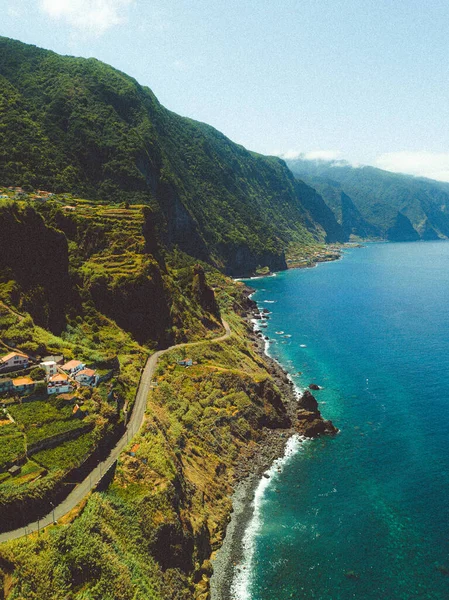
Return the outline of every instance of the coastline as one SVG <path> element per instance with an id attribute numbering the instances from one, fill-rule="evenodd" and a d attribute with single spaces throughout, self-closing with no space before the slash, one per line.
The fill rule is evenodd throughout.
<path id="1" fill-rule="evenodd" d="M 254 496 L 264 474 L 274 463 L 278 459 L 284 456 L 288 440 L 297 432 L 293 427 L 287 429 L 265 429 L 257 454 L 251 462 L 247 460 L 243 463 L 237 465 L 236 474 L 238 481 L 232 496 L 232 511 L 226 530 L 222 546 L 216 551 L 211 559 L 213 567 L 213 574 L 210 580 L 211 600 L 233 600 L 232 585 L 245 554 L 244 539 L 247 528 L 254 515 Z M 298 408 L 298 398 L 292 382 L 288 377 L 287 372 L 273 359 L 266 354 L 264 340 L 258 336 L 251 321 L 252 311 L 245 317 L 248 324 L 250 338 L 255 342 L 257 351 L 267 364 L 268 370 L 281 390 L 286 401 L 285 405 L 290 418 L 294 415 Z"/>
<path id="2" fill-rule="evenodd" d="M 261 483 L 270 479 L 263 476 L 266 471 L 276 466 L 276 461 L 285 457 L 289 441 L 295 434 L 302 436 L 309 431 L 309 438 L 325 433 L 336 433 L 327 428 L 334 426 L 322 418 L 317 408 L 309 408 L 308 399 L 310 395 L 308 391 L 301 396 L 287 371 L 274 359 L 267 354 L 264 336 L 261 331 L 257 330 L 255 318 L 260 319 L 263 312 L 250 297 L 252 290 L 247 287 L 249 308 L 245 316 L 248 329 L 248 336 L 255 345 L 257 353 L 261 356 L 267 365 L 267 369 L 282 393 L 286 411 L 291 421 L 291 427 L 287 429 L 266 429 L 256 454 L 249 460 L 237 465 L 236 470 L 237 483 L 232 496 L 232 510 L 221 547 L 211 557 L 213 572 L 210 581 L 210 600 L 236 600 L 232 587 L 236 577 L 242 572 L 240 568 L 245 555 L 245 533 L 255 514 L 255 495 Z"/>

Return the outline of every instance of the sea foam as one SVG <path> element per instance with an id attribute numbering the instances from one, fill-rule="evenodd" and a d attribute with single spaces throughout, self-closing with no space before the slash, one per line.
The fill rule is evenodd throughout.
<path id="1" fill-rule="evenodd" d="M 257 537 L 260 533 L 263 524 L 262 511 L 265 493 L 268 487 L 274 483 L 279 476 L 282 469 L 299 450 L 305 438 L 298 435 L 293 435 L 287 442 L 283 457 L 275 460 L 270 468 L 266 473 L 270 478 L 262 477 L 256 489 L 253 502 L 254 508 L 253 516 L 247 527 L 242 541 L 243 553 L 243 561 L 236 569 L 231 588 L 231 595 L 234 600 L 251 600 L 251 590 L 253 567 L 253 562 Z"/>

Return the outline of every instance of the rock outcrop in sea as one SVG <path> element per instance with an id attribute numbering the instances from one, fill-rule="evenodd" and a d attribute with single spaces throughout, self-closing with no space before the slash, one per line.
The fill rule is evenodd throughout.
<path id="1" fill-rule="evenodd" d="M 335 427 L 331 421 L 323 419 L 318 407 L 318 404 L 316 399 L 309 390 L 306 390 L 299 399 L 298 402 L 299 409 L 297 413 L 297 419 L 295 425 L 296 431 L 301 435 L 312 438 L 325 434 L 336 434 L 339 430 Z"/>

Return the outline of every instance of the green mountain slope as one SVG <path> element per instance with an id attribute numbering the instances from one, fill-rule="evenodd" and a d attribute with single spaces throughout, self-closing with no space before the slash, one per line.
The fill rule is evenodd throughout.
<path id="1" fill-rule="evenodd" d="M 72 192 L 83 197 L 148 204 L 153 212 L 153 225 L 156 233 L 167 247 L 177 246 L 195 257 L 212 262 L 232 274 L 249 274 L 259 265 L 277 269 L 285 268 L 284 249 L 290 242 L 303 243 L 339 239 L 339 228 L 320 197 L 316 198 L 308 187 L 297 182 L 282 160 L 253 153 L 234 143 L 211 127 L 177 115 L 162 107 L 152 92 L 128 76 L 96 60 L 66 57 L 6 38 L 0 38 L 0 84 L 2 88 L 0 119 L 0 183 L 61 192 Z M 307 203 L 312 198 L 312 216 Z"/>
<path id="2" fill-rule="evenodd" d="M 338 221 L 342 224 L 342 191 L 350 199 L 357 212 L 342 225 L 346 233 L 352 229 L 352 233 L 359 237 L 379 237 L 396 241 L 416 239 L 436 239 L 449 237 L 449 183 L 445 183 L 386 171 L 372 167 L 353 167 L 342 161 L 310 161 L 299 158 L 287 162 L 295 175 L 319 191 L 336 216 Z"/>

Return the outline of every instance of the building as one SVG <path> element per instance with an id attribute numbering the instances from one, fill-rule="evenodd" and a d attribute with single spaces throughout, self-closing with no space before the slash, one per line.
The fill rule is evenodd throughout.
<path id="1" fill-rule="evenodd" d="M 73 378 L 82 385 L 87 386 L 95 387 L 98 382 L 98 376 L 95 370 L 87 368 L 84 368 L 76 373 Z"/>
<path id="2" fill-rule="evenodd" d="M 47 362 L 52 361 L 56 363 L 58 365 L 63 365 L 64 363 L 64 356 L 62 355 L 51 355 L 43 358 L 42 357 L 42 362 Z"/>
<path id="3" fill-rule="evenodd" d="M 74 377 L 75 374 L 86 367 L 86 365 L 80 361 L 76 360 L 71 360 L 61 366 L 62 370 L 63 370 L 71 376 Z"/>
<path id="4" fill-rule="evenodd" d="M 185 359 L 178 361 L 178 365 L 186 367 L 192 366 L 193 364 L 193 360 L 190 358 L 185 358 Z"/>
<path id="5" fill-rule="evenodd" d="M 29 367 L 30 358 L 26 354 L 19 352 L 10 352 L 10 353 L 0 358 L 0 371 L 16 370 Z"/>
<path id="6" fill-rule="evenodd" d="M 45 361 L 40 363 L 40 366 L 46 371 L 46 375 L 47 381 L 54 375 L 58 372 L 57 367 L 57 365 L 55 361 Z"/>
<path id="7" fill-rule="evenodd" d="M 24 395 L 24 394 L 34 392 L 35 382 L 29 377 L 21 377 L 12 380 L 13 388 L 13 393 L 20 395 Z"/>
<path id="8" fill-rule="evenodd" d="M 73 388 L 71 384 L 67 375 L 58 373 L 49 378 L 47 385 L 47 392 L 49 395 L 54 394 L 66 393 L 71 392 Z"/>

